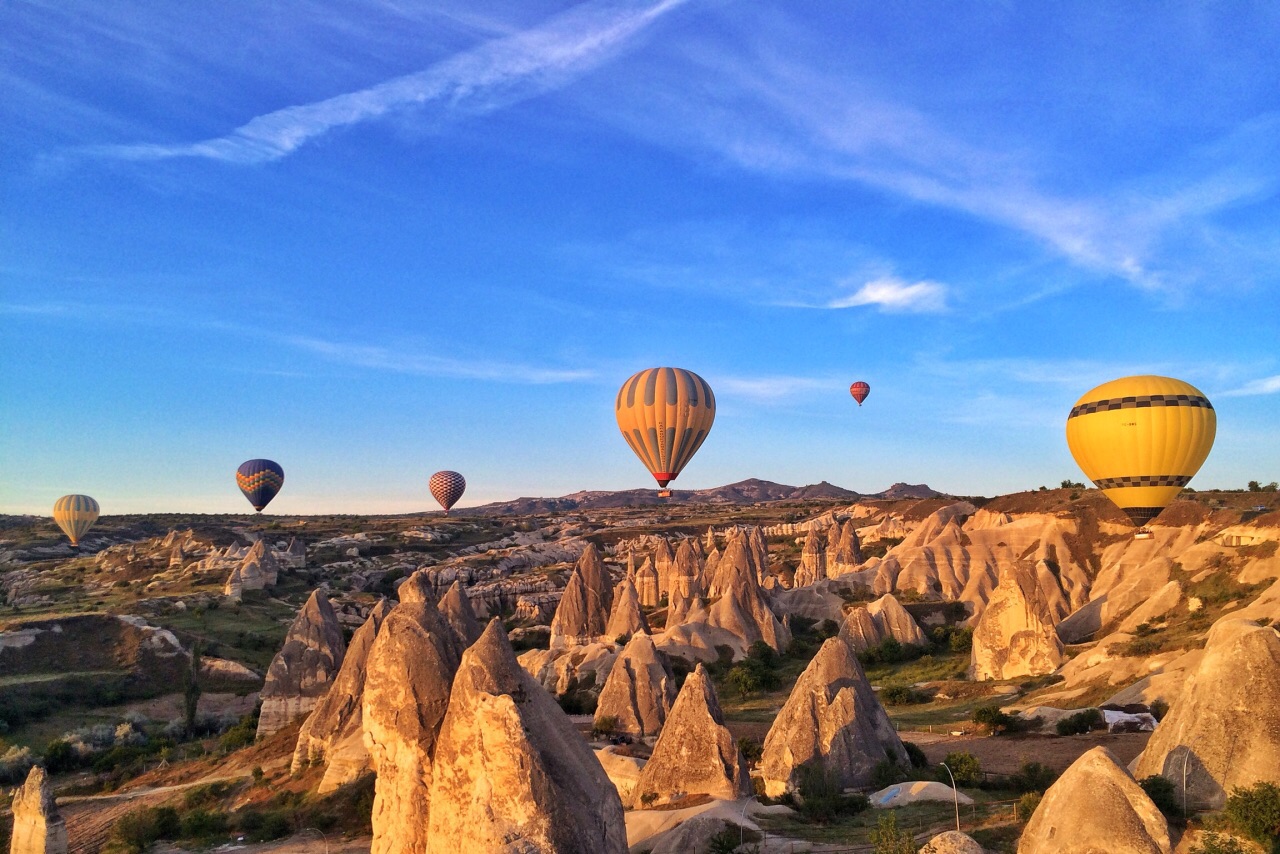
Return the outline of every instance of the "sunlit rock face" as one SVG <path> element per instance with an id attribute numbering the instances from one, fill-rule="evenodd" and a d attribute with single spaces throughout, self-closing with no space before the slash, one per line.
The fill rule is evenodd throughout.
<path id="1" fill-rule="evenodd" d="M 487 851 L 539 854 L 620 854 L 627 851 L 623 810 L 617 791 L 587 744 L 552 697 L 519 667 L 500 622 L 495 619 L 462 657 L 436 747 L 430 797 L 429 832 L 425 848 L 400 850 L 451 852 Z"/>
<path id="2" fill-rule="evenodd" d="M 551 648 L 568 647 L 596 643 L 608 639 L 606 632 L 612 600 L 612 585 L 595 545 L 590 543 L 582 554 L 568 580 L 551 625 Z"/>
<path id="3" fill-rule="evenodd" d="M 974 631 L 969 675 L 976 680 L 999 680 L 1025 676 L 1035 676 L 1053 673 L 1064 661 L 1064 647 L 1055 630 L 1053 612 L 1038 583 L 1033 566 L 1025 561 L 1003 568 L 1000 578 Z"/>
<path id="4" fill-rule="evenodd" d="M 667 656 L 657 649 L 652 638 L 645 634 L 635 634 L 626 645 L 613 665 L 599 697 L 595 718 L 598 724 L 603 718 L 612 718 L 617 730 L 638 737 L 657 736 L 669 715 L 676 698 L 676 682 Z"/>
<path id="5" fill-rule="evenodd" d="M 461 648 L 465 649 L 478 638 L 483 629 L 473 610 L 468 596 L 460 580 L 455 580 L 441 600 L 438 606 L 439 611 L 449 624 L 457 637 Z"/>
<path id="6" fill-rule="evenodd" d="M 372 854 L 396 854 L 426 851 L 432 761 L 460 655 L 454 630 L 429 601 L 402 602 L 386 616 L 370 650 L 362 706 L 363 735 L 377 776 L 372 817 Z"/>
<path id="7" fill-rule="evenodd" d="M 814 533 L 807 537 L 802 551 L 800 564 L 795 573 L 793 587 L 801 587 L 810 585 L 827 577 L 827 549 L 822 535 Z"/>
<path id="8" fill-rule="evenodd" d="M 909 758 L 885 710 L 876 697 L 849 642 L 839 635 L 826 641 L 800 677 L 766 737 L 759 769 L 769 797 L 779 797 L 798 788 L 800 770 L 807 765 L 818 765 L 844 788 L 870 785 L 875 764 L 886 760 L 909 767 Z"/>
<path id="9" fill-rule="evenodd" d="M 752 789 L 746 762 L 725 723 L 712 682 L 700 663 L 686 679 L 659 737 L 649 761 L 642 770 L 633 792 L 633 807 L 647 806 L 651 803 L 662 803 L 685 796 L 702 794 L 730 800 L 751 795 Z"/>
<path id="10" fill-rule="evenodd" d="M 612 610 L 606 630 L 605 636 L 616 640 L 623 637 L 623 642 L 637 633 L 648 634 L 649 626 L 641 607 L 640 599 L 637 591 L 630 579 L 624 579 L 618 586 L 615 592 Z"/>
<path id="11" fill-rule="evenodd" d="M 1189 804 L 1216 809 L 1222 808 L 1227 794 L 1235 787 L 1247 787 L 1262 781 L 1280 784 L 1280 636 L 1275 629 L 1242 619 L 1224 618 L 1213 626 L 1199 666 L 1190 676 L 1180 695 L 1154 733 L 1137 765 L 1138 778 L 1160 774 L 1172 780 L 1181 792 L 1184 778 Z"/>
<path id="12" fill-rule="evenodd" d="M 270 663 L 261 694 L 262 702 L 257 737 L 261 739 L 287 726 L 293 721 L 310 713 L 327 693 L 343 662 L 346 648 L 341 627 L 329 600 L 317 589 L 300 610 L 288 632 L 281 650 Z"/>
<path id="13" fill-rule="evenodd" d="M 1152 801 L 1106 748 L 1099 746 L 1082 755 L 1047 791 L 1028 823 L 1018 844 L 1019 854 L 1158 854 L 1170 854 L 1171 844 L 1166 820 Z"/>
<path id="14" fill-rule="evenodd" d="M 375 637 L 393 606 L 385 599 L 374 606 L 365 622 L 354 634 L 332 688 L 318 703 L 301 728 L 290 771 L 297 773 L 309 765 L 324 762 L 326 769 L 318 790 L 324 794 L 356 779 L 370 767 L 369 753 L 364 743 L 362 705 L 369 657 Z"/>
<path id="15" fill-rule="evenodd" d="M 35 765 L 30 770 L 24 784 L 15 790 L 12 805 L 13 822 L 10 854 L 68 854 L 68 838 L 65 822 L 57 808 L 45 770 Z"/>

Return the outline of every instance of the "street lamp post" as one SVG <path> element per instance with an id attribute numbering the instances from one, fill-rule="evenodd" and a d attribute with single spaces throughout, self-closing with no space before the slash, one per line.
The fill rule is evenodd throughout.
<path id="1" fill-rule="evenodd" d="M 307 827 L 298 832 L 299 837 L 300 836 L 309 832 L 313 832 L 317 834 L 323 839 L 325 854 L 328 854 L 329 850 L 327 835 L 325 834 L 317 828 L 313 827 Z"/>
<path id="2" fill-rule="evenodd" d="M 959 807 L 958 800 L 958 791 L 953 773 L 947 764 L 944 761 L 940 766 L 947 770 L 952 782 L 953 794 L 953 799 L 955 804 L 956 826 L 957 832 L 960 832 L 961 828 Z"/>

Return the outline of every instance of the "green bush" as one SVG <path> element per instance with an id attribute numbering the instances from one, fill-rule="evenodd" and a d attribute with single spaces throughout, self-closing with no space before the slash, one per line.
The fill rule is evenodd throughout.
<path id="1" fill-rule="evenodd" d="M 885 759 L 878 762 L 873 768 L 871 780 L 871 785 L 877 790 L 908 779 L 908 771 L 898 764 L 889 759 Z"/>
<path id="2" fill-rule="evenodd" d="M 242 717 L 239 721 L 222 735 L 219 741 L 220 746 L 224 752 L 231 752 L 250 745 L 255 741 L 258 722 L 258 716 L 255 712 Z"/>
<path id="3" fill-rule="evenodd" d="M 737 739 L 737 744 L 745 759 L 752 764 L 759 762 L 762 757 L 763 751 L 763 745 L 759 740 L 749 737 L 744 736 Z"/>
<path id="4" fill-rule="evenodd" d="M 1105 726 L 1105 719 L 1101 711 L 1097 709 L 1086 709 L 1058 721 L 1055 728 L 1059 736 L 1066 736 L 1080 734 L 1086 734 L 1091 731 Z"/>
<path id="5" fill-rule="evenodd" d="M 1273 851 L 1280 851 L 1280 787 L 1270 782 L 1260 782 L 1251 787 L 1233 789 L 1226 801 L 1225 816 L 1232 829 Z"/>
<path id="6" fill-rule="evenodd" d="M 926 768 L 929 764 L 926 754 L 919 746 L 912 742 L 904 741 L 903 744 L 911 763 L 912 767 L 918 769 Z"/>
<path id="7" fill-rule="evenodd" d="M 602 737 L 606 738 L 614 734 L 618 728 L 618 720 L 616 716 L 604 715 L 595 719 L 592 730 L 592 736 L 598 738 Z"/>
<path id="8" fill-rule="evenodd" d="M 937 776 L 940 781 L 950 784 L 953 775 L 957 786 L 966 786 L 975 787 L 981 784 L 983 780 L 983 775 L 980 761 L 969 752 L 953 752 L 946 755 L 943 763 L 951 770 L 948 776 L 946 768 L 939 768 Z"/>
<path id="9" fill-rule="evenodd" d="M 991 704 L 978 707 L 973 711 L 971 718 L 972 722 L 985 727 L 994 734 L 1015 729 L 1016 723 L 1015 719 L 1000 709 L 998 705 Z"/>
<path id="10" fill-rule="evenodd" d="M 112 827 L 112 838 L 128 851 L 137 854 L 147 851 L 157 840 L 178 838 L 181 833 L 181 823 L 175 810 L 167 807 L 137 809 L 121 817 Z"/>
<path id="11" fill-rule="evenodd" d="M 198 809 L 187 813 L 181 817 L 180 834 L 182 838 L 193 839 L 201 839 L 226 833 L 229 826 L 228 818 L 225 814 L 203 809 Z"/>
<path id="12" fill-rule="evenodd" d="M 798 777 L 798 810 L 807 819 L 824 825 L 845 816 L 856 814 L 870 808 L 869 800 L 863 795 L 844 796 L 834 775 L 818 762 L 800 767 Z"/>
<path id="13" fill-rule="evenodd" d="M 1031 817 L 1040 804 L 1043 796 L 1041 792 L 1031 791 L 1020 796 L 1017 803 L 1017 814 L 1020 821 L 1024 823 L 1030 820 Z"/>
<path id="14" fill-rule="evenodd" d="M 912 835 L 907 831 L 898 829 L 896 812 L 890 810 L 879 817 L 877 827 L 870 835 L 870 840 L 873 844 L 874 854 L 918 854 Z"/>
<path id="15" fill-rule="evenodd" d="M 892 686 L 884 688 L 878 695 L 885 705 L 894 706 L 912 705 L 927 702 L 928 698 L 918 691 L 906 686 Z"/>
<path id="16" fill-rule="evenodd" d="M 1051 786 L 1058 776 L 1053 770 L 1038 762 L 1025 762 L 1010 780 L 1012 788 L 1021 793 L 1042 793 Z"/>
<path id="17" fill-rule="evenodd" d="M 951 634 L 948 643 L 949 647 L 952 652 L 959 653 L 970 651 L 972 646 L 973 628 L 959 628 Z"/>
<path id="18" fill-rule="evenodd" d="M 1190 854 L 1250 854 L 1243 845 L 1234 838 L 1211 832 L 1204 834 L 1199 843 L 1191 847 Z"/>
<path id="19" fill-rule="evenodd" d="M 1173 782 L 1161 775 L 1152 775 L 1137 782 L 1156 806 L 1167 818 L 1181 818 L 1183 813 Z"/>

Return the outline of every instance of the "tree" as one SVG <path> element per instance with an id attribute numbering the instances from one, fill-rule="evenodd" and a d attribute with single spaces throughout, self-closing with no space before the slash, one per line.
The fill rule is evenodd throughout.
<path id="1" fill-rule="evenodd" d="M 892 811 L 888 811 L 879 818 L 877 829 L 871 832 L 870 839 L 874 847 L 874 854 L 917 854 L 917 850 L 910 832 L 897 828 L 897 815 Z"/>
<path id="2" fill-rule="evenodd" d="M 1085 489 L 1085 483 L 1073 481 L 1069 479 L 1065 479 L 1061 481 L 1060 488 L 1067 489 Z"/>
<path id="3" fill-rule="evenodd" d="M 188 737 L 194 737 L 198 705 L 201 692 L 199 685 L 199 675 L 201 664 L 201 645 L 197 640 L 192 647 L 190 667 L 184 674 L 183 685 L 185 730 Z"/>
<path id="4" fill-rule="evenodd" d="M 955 781 L 958 786 L 977 786 L 984 780 L 980 761 L 969 752 L 954 752 L 947 754 L 944 763 L 950 770 L 951 775 L 946 775 L 946 769 L 939 769 L 939 778 L 945 782 L 950 782 L 950 776 L 954 776 Z"/>

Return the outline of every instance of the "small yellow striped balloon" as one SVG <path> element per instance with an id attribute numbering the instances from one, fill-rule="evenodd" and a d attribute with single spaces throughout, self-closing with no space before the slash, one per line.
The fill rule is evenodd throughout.
<path id="1" fill-rule="evenodd" d="M 92 526 L 99 516 L 100 509 L 98 503 L 90 496 L 73 494 L 64 496 L 56 501 L 53 510 L 53 518 L 70 540 L 73 546 L 78 546 L 79 540 Z"/>
<path id="2" fill-rule="evenodd" d="M 624 382 L 616 398 L 615 415 L 624 439 L 664 489 L 677 476 L 703 443 L 713 424 L 716 406 L 712 390 L 705 380 L 691 371 L 667 366 L 640 371 Z"/>
<path id="3" fill-rule="evenodd" d="M 1216 411 L 1202 392 L 1185 382 L 1171 378 L 1147 375 L 1122 378 L 1098 386 L 1081 397 L 1071 411 L 1066 424 L 1066 438 L 1073 457 L 1087 476 L 1138 526 L 1149 522 L 1174 500 L 1200 468 L 1210 452 L 1216 433 Z"/>

